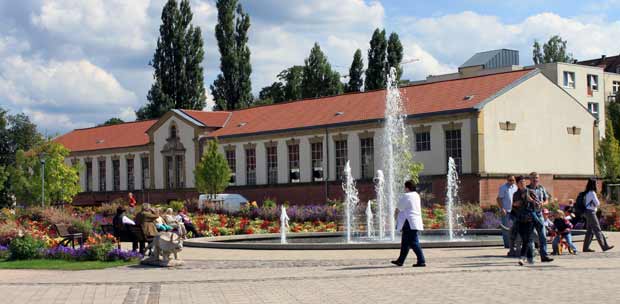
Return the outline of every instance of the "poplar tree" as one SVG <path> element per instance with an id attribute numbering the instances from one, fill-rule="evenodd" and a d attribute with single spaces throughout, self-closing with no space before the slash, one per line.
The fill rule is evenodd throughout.
<path id="1" fill-rule="evenodd" d="M 345 88 L 346 92 L 358 92 L 362 91 L 363 85 L 364 85 L 362 77 L 363 77 L 364 67 L 361 50 L 357 49 L 354 55 L 349 71 L 349 80 Z"/>
<path id="2" fill-rule="evenodd" d="M 389 75 L 389 71 L 392 66 L 396 69 L 396 82 L 398 83 L 400 80 L 403 72 L 401 66 L 400 67 L 403 57 L 403 47 L 401 42 L 397 33 L 391 33 L 389 37 L 387 49 L 387 56 L 386 75 Z"/>
<path id="3" fill-rule="evenodd" d="M 242 7 L 237 0 L 218 0 L 216 4 L 218 11 L 218 22 L 215 28 L 215 33 L 220 54 L 220 68 L 221 72 L 211 86 L 211 91 L 216 103 L 217 110 L 234 110 L 249 107 L 253 101 L 251 90 L 251 80 L 250 78 L 252 70 L 250 60 L 250 51 L 248 45 L 248 31 L 250 27 L 250 18 L 248 14 L 244 12 Z"/>
<path id="4" fill-rule="evenodd" d="M 365 73 L 365 91 L 386 88 L 386 65 L 387 43 L 385 30 L 380 30 L 377 28 L 373 34 L 370 43 L 370 48 L 368 51 L 368 66 Z"/>
<path id="5" fill-rule="evenodd" d="M 161 18 L 162 22 L 159 29 L 160 35 L 157 41 L 157 47 L 152 60 L 149 64 L 154 68 L 154 82 L 147 96 L 148 103 L 136 112 L 138 120 L 151 119 L 160 117 L 171 109 L 189 109 L 202 110 L 206 104 L 206 97 L 202 64 L 204 57 L 203 41 L 200 27 L 194 27 L 191 23 L 193 16 L 190 5 L 189 0 L 182 0 L 179 5 L 176 0 L 168 0 L 163 9 Z"/>

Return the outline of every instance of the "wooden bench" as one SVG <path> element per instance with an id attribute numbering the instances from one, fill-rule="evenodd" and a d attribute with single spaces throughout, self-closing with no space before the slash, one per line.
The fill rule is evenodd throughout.
<path id="1" fill-rule="evenodd" d="M 60 245 L 67 247 L 68 247 L 69 243 L 71 243 L 72 248 L 75 248 L 75 242 L 77 241 L 80 246 L 80 248 L 83 244 L 83 237 L 82 233 L 70 233 L 69 230 L 69 226 L 66 224 L 55 224 L 54 226 L 59 236 L 63 238 L 60 243 Z"/>
<path id="2" fill-rule="evenodd" d="M 148 244 L 147 249 L 152 241 L 153 241 L 153 237 L 147 237 L 144 233 L 140 225 L 129 225 L 128 228 L 130 233 L 134 236 L 136 241 L 140 242 L 144 242 Z"/>

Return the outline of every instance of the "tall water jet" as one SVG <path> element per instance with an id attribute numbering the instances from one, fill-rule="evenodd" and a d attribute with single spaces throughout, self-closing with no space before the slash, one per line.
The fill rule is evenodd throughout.
<path id="1" fill-rule="evenodd" d="M 344 172 L 345 176 L 345 180 L 342 185 L 343 190 L 345 194 L 345 199 L 344 203 L 345 207 L 345 220 L 346 240 L 347 244 L 351 242 L 351 237 L 353 224 L 355 223 L 354 212 L 359 201 L 358 194 L 358 190 L 356 189 L 355 182 L 352 175 L 350 165 L 348 160 L 345 166 Z"/>
<path id="2" fill-rule="evenodd" d="M 448 162 L 447 184 L 446 197 L 447 221 L 448 228 L 449 234 L 449 240 L 451 241 L 455 239 L 455 232 L 459 227 L 458 221 L 458 217 L 457 213 L 455 209 L 455 205 L 458 201 L 458 174 L 455 161 L 452 157 L 449 157 Z"/>
<path id="3" fill-rule="evenodd" d="M 397 86 L 396 69 L 392 66 L 387 81 L 387 90 L 385 110 L 385 120 L 383 130 L 383 146 L 382 155 L 384 164 L 383 168 L 385 175 L 385 197 L 387 205 L 387 213 L 385 216 L 387 220 L 389 240 L 395 240 L 395 224 L 394 219 L 395 207 L 398 196 L 404 182 L 408 175 L 406 163 L 410 147 L 408 141 L 408 137 L 406 133 L 405 122 L 406 117 L 400 92 Z"/>
<path id="4" fill-rule="evenodd" d="M 373 220 L 373 216 L 371 203 L 370 199 L 367 203 L 366 212 L 365 211 L 366 217 L 366 228 L 367 236 L 368 238 L 372 238 L 374 234 Z"/>
<path id="5" fill-rule="evenodd" d="M 375 181 L 375 188 L 377 208 L 378 228 L 378 238 L 382 240 L 385 236 L 385 227 L 386 223 L 385 214 L 385 182 L 383 172 L 382 170 L 377 170 Z"/>
<path id="6" fill-rule="evenodd" d="M 283 204 L 281 207 L 280 224 L 280 240 L 281 244 L 285 244 L 287 243 L 286 238 L 286 233 L 288 229 L 289 225 L 289 218 L 286 212 L 286 209 Z"/>

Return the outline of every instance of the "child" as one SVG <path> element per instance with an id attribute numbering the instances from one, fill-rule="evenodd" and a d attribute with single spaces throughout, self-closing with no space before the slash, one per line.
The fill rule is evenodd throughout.
<path id="1" fill-rule="evenodd" d="M 554 231 L 554 225 L 551 219 L 549 218 L 550 214 L 549 210 L 545 208 L 543 210 L 543 214 L 545 230 L 547 231 L 547 235 L 550 236 L 551 236 L 551 232 Z"/>
<path id="2" fill-rule="evenodd" d="M 577 254 L 577 250 L 576 246 L 572 243 L 572 235 L 571 231 L 573 227 L 571 223 L 566 217 L 563 211 L 560 210 L 556 211 L 553 223 L 555 228 L 556 233 L 557 233 L 552 243 L 553 253 L 559 254 L 559 243 L 563 237 L 569 246 L 569 252 L 574 255 Z"/>

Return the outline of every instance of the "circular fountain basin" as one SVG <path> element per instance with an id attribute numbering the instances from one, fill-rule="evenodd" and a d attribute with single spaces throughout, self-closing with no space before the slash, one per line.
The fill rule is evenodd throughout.
<path id="1" fill-rule="evenodd" d="M 360 236 L 350 243 L 346 243 L 344 232 L 319 232 L 317 233 L 287 233 L 287 243 L 282 244 L 280 240 L 280 234 L 241 235 L 197 238 L 184 241 L 185 247 L 196 247 L 230 249 L 265 250 L 340 250 L 387 249 L 400 249 L 400 235 L 397 236 L 395 241 L 370 239 Z M 503 246 L 501 230 L 497 229 L 471 229 L 461 238 L 452 241 L 448 241 L 448 232 L 444 229 L 436 229 L 432 230 L 426 230 L 421 234 L 420 241 L 423 248 L 448 248 L 471 247 Z M 585 231 L 573 231 L 573 241 L 583 241 Z"/>

